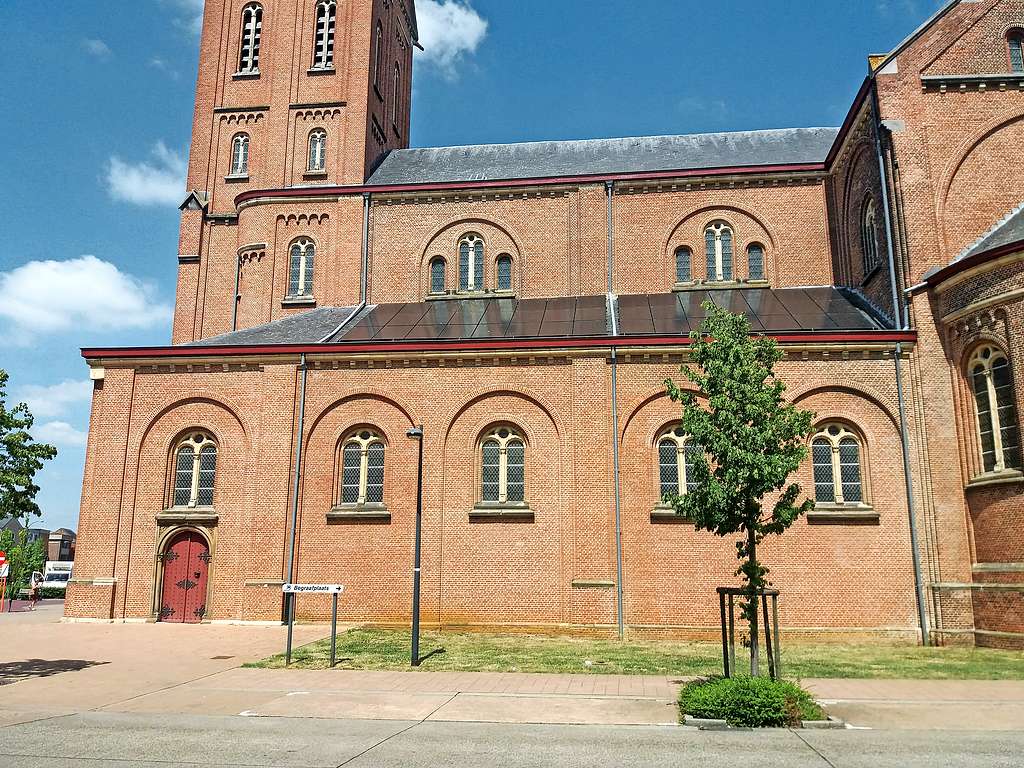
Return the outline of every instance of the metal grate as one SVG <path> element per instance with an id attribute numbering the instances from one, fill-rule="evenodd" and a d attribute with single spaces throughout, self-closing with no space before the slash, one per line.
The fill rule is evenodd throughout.
<path id="1" fill-rule="evenodd" d="M 351 443 L 344 446 L 343 455 L 342 490 L 342 503 L 357 503 L 359 499 L 360 485 L 360 472 L 361 450 L 359 444 Z"/>
<path id="2" fill-rule="evenodd" d="M 366 501 L 372 503 L 383 503 L 384 476 L 384 457 L 385 449 L 382 443 L 374 443 L 367 448 L 367 478 Z"/>
<path id="3" fill-rule="evenodd" d="M 499 484 L 500 468 L 500 447 L 498 443 L 493 441 L 483 443 L 482 450 L 482 500 L 487 501 L 498 501 L 500 490 Z"/>
<path id="4" fill-rule="evenodd" d="M 516 441 L 508 443 L 506 450 L 507 466 L 507 500 L 514 502 L 523 502 L 525 495 L 525 451 L 523 443 Z"/>
<path id="5" fill-rule="evenodd" d="M 836 501 L 833 464 L 832 465 L 832 446 L 828 440 L 823 439 L 814 441 L 812 448 L 812 458 L 816 500 L 820 502 L 832 503 Z"/>
<path id="6" fill-rule="evenodd" d="M 662 497 L 668 494 L 675 495 L 679 494 L 677 455 L 677 448 L 674 442 L 666 439 L 659 443 L 659 468 L 660 492 Z"/>
<path id="7" fill-rule="evenodd" d="M 194 466 L 194 448 L 190 446 L 183 446 L 178 450 L 175 471 L 175 484 L 173 506 L 184 506 L 190 504 L 191 496 Z"/>
<path id="8" fill-rule="evenodd" d="M 858 442 L 851 438 L 841 440 L 839 448 L 840 476 L 844 502 L 851 503 L 857 503 L 863 501 L 859 448 Z"/>
<path id="9" fill-rule="evenodd" d="M 216 461 L 217 451 L 215 445 L 207 443 L 200 451 L 199 462 L 199 478 L 196 502 L 198 506 L 212 506 L 213 501 L 216 467 Z"/>

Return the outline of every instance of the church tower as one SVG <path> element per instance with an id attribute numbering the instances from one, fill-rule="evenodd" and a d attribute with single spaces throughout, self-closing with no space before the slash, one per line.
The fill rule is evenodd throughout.
<path id="1" fill-rule="evenodd" d="M 336 206 L 318 205 L 314 212 L 286 202 L 254 206 L 254 215 L 246 215 L 239 197 L 259 199 L 258 191 L 313 188 L 319 196 L 328 189 L 361 185 L 390 150 L 408 147 L 409 136 L 413 45 L 418 45 L 414 0 L 206 0 L 188 176 L 188 195 L 182 206 L 178 289 L 173 341 L 180 344 L 264 322 L 322 303 L 343 304 L 358 301 L 360 217 L 358 196 L 338 197 Z M 300 248 L 297 275 L 291 252 Z"/>

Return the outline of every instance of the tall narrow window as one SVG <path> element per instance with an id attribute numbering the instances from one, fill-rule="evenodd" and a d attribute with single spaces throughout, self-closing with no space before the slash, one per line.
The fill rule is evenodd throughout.
<path id="1" fill-rule="evenodd" d="M 369 430 L 361 430 L 344 441 L 342 453 L 341 504 L 383 504 L 385 446 L 379 434 Z"/>
<path id="2" fill-rule="evenodd" d="M 861 221 L 861 240 L 864 275 L 867 276 L 880 262 L 877 241 L 876 219 L 874 201 L 869 198 L 863 207 Z"/>
<path id="3" fill-rule="evenodd" d="M 705 231 L 708 281 L 733 281 L 733 233 L 729 225 L 719 220 L 709 225 Z"/>
<path id="4" fill-rule="evenodd" d="M 688 440 L 685 431 L 679 426 L 671 428 L 662 434 L 658 441 L 659 475 L 660 498 L 693 491 L 697 487 L 693 477 L 694 460 L 700 449 L 697 445 Z"/>
<path id="5" fill-rule="evenodd" d="M 262 28 L 263 9 L 259 3 L 250 3 L 243 8 L 242 19 L 241 38 L 239 60 L 239 73 L 259 73 L 259 58 Z"/>
<path id="6" fill-rule="evenodd" d="M 488 433 L 481 444 L 481 456 L 482 500 L 486 502 L 505 503 L 522 503 L 525 499 L 525 445 L 523 439 L 509 427 L 499 427 Z"/>
<path id="7" fill-rule="evenodd" d="M 446 288 L 445 271 L 445 260 L 441 257 L 436 257 L 430 261 L 430 293 L 435 294 L 443 294 Z"/>
<path id="8" fill-rule="evenodd" d="M 1021 453 L 1014 391 L 1011 372 L 1005 353 L 993 346 L 987 345 L 976 350 L 969 361 L 968 368 L 974 393 L 983 467 L 985 472 L 995 472 L 1021 468 Z"/>
<path id="9" fill-rule="evenodd" d="M 217 447 L 208 435 L 198 432 L 190 434 L 178 444 L 175 454 L 173 481 L 172 506 L 189 508 L 213 506 L 213 502 L 216 470 Z"/>
<path id="10" fill-rule="evenodd" d="M 747 250 L 748 262 L 748 276 L 750 280 L 764 280 L 765 271 L 764 270 L 764 247 L 756 243 L 749 246 Z"/>
<path id="11" fill-rule="evenodd" d="M 382 26 L 379 21 L 376 27 L 374 47 L 374 59 L 373 84 L 378 93 L 381 94 L 381 87 L 380 80 L 383 51 L 383 31 Z"/>
<path id="12" fill-rule="evenodd" d="M 306 297 L 312 295 L 314 263 L 315 259 L 315 245 L 310 239 L 301 239 L 292 243 L 290 248 L 289 269 L 289 284 L 288 295 L 294 297 Z"/>
<path id="13" fill-rule="evenodd" d="M 812 459 L 816 501 L 820 503 L 861 505 L 866 501 L 863 487 L 861 445 L 859 438 L 843 424 L 827 424 L 812 438 Z"/>
<path id="14" fill-rule="evenodd" d="M 249 165 L 249 151 L 250 139 L 247 134 L 241 133 L 234 136 L 232 140 L 232 149 L 230 169 L 230 175 L 236 177 L 244 177 L 248 175 Z"/>
<path id="15" fill-rule="evenodd" d="M 326 166 L 326 146 L 327 136 L 326 131 L 320 129 L 312 131 L 309 137 L 309 145 L 308 168 L 309 172 L 321 172 L 325 170 Z"/>
<path id="16" fill-rule="evenodd" d="M 400 65 L 396 63 L 394 68 L 393 79 L 392 118 L 393 125 L 397 128 L 399 124 L 399 112 L 401 73 Z"/>
<path id="17" fill-rule="evenodd" d="M 463 291 L 477 291 L 483 289 L 483 261 L 484 247 L 483 240 L 477 235 L 470 234 L 463 237 L 459 246 L 459 288 Z"/>
<path id="18" fill-rule="evenodd" d="M 675 253 L 675 282 L 680 283 L 692 281 L 692 253 L 689 247 L 683 246 L 678 248 Z"/>
<path id="19" fill-rule="evenodd" d="M 1017 29 L 1010 32 L 1007 37 L 1011 70 L 1013 72 L 1024 72 L 1024 30 Z"/>
<path id="20" fill-rule="evenodd" d="M 316 9 L 316 18 L 313 69 L 331 69 L 334 65 L 334 45 L 336 21 L 336 0 L 319 0 Z"/>
<path id="21" fill-rule="evenodd" d="M 512 257 L 506 254 L 503 254 L 498 257 L 496 266 L 497 268 L 497 289 L 500 291 L 512 291 Z"/>

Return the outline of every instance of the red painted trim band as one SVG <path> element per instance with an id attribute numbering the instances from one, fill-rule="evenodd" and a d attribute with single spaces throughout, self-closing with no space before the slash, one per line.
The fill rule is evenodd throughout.
<path id="1" fill-rule="evenodd" d="M 213 346 L 180 346 L 121 348 L 84 348 L 80 351 L 85 359 L 157 357 L 172 358 L 222 356 L 228 357 L 270 355 L 323 354 L 339 353 L 352 354 L 409 352 L 496 351 L 507 352 L 521 351 L 525 354 L 532 351 L 610 347 L 663 346 L 685 346 L 689 344 L 688 336 L 651 335 L 629 337 L 549 338 L 502 340 L 405 341 L 358 343 Z M 769 335 L 781 344 L 815 342 L 813 343 L 915 342 L 918 334 L 912 331 L 859 331 L 838 333 L 803 332 Z"/>
<path id="2" fill-rule="evenodd" d="M 463 181 L 414 184 L 362 185 L 312 187 L 296 187 L 254 190 L 241 193 L 233 200 L 236 208 L 250 200 L 267 197 L 276 198 L 306 197 L 311 195 L 326 196 L 344 196 L 368 193 L 387 193 L 449 191 L 492 188 L 503 189 L 514 187 L 596 183 L 611 181 L 654 180 L 738 174 L 768 173 L 825 172 L 825 163 L 725 167 L 719 168 L 625 173 L 476 181 Z"/>

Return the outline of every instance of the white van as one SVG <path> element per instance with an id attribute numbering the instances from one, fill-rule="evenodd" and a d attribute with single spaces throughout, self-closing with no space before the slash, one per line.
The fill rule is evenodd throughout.
<path id="1" fill-rule="evenodd" d="M 71 577 L 73 568 L 73 561 L 47 561 L 44 568 L 43 580 L 39 586 L 43 588 L 66 588 Z"/>

